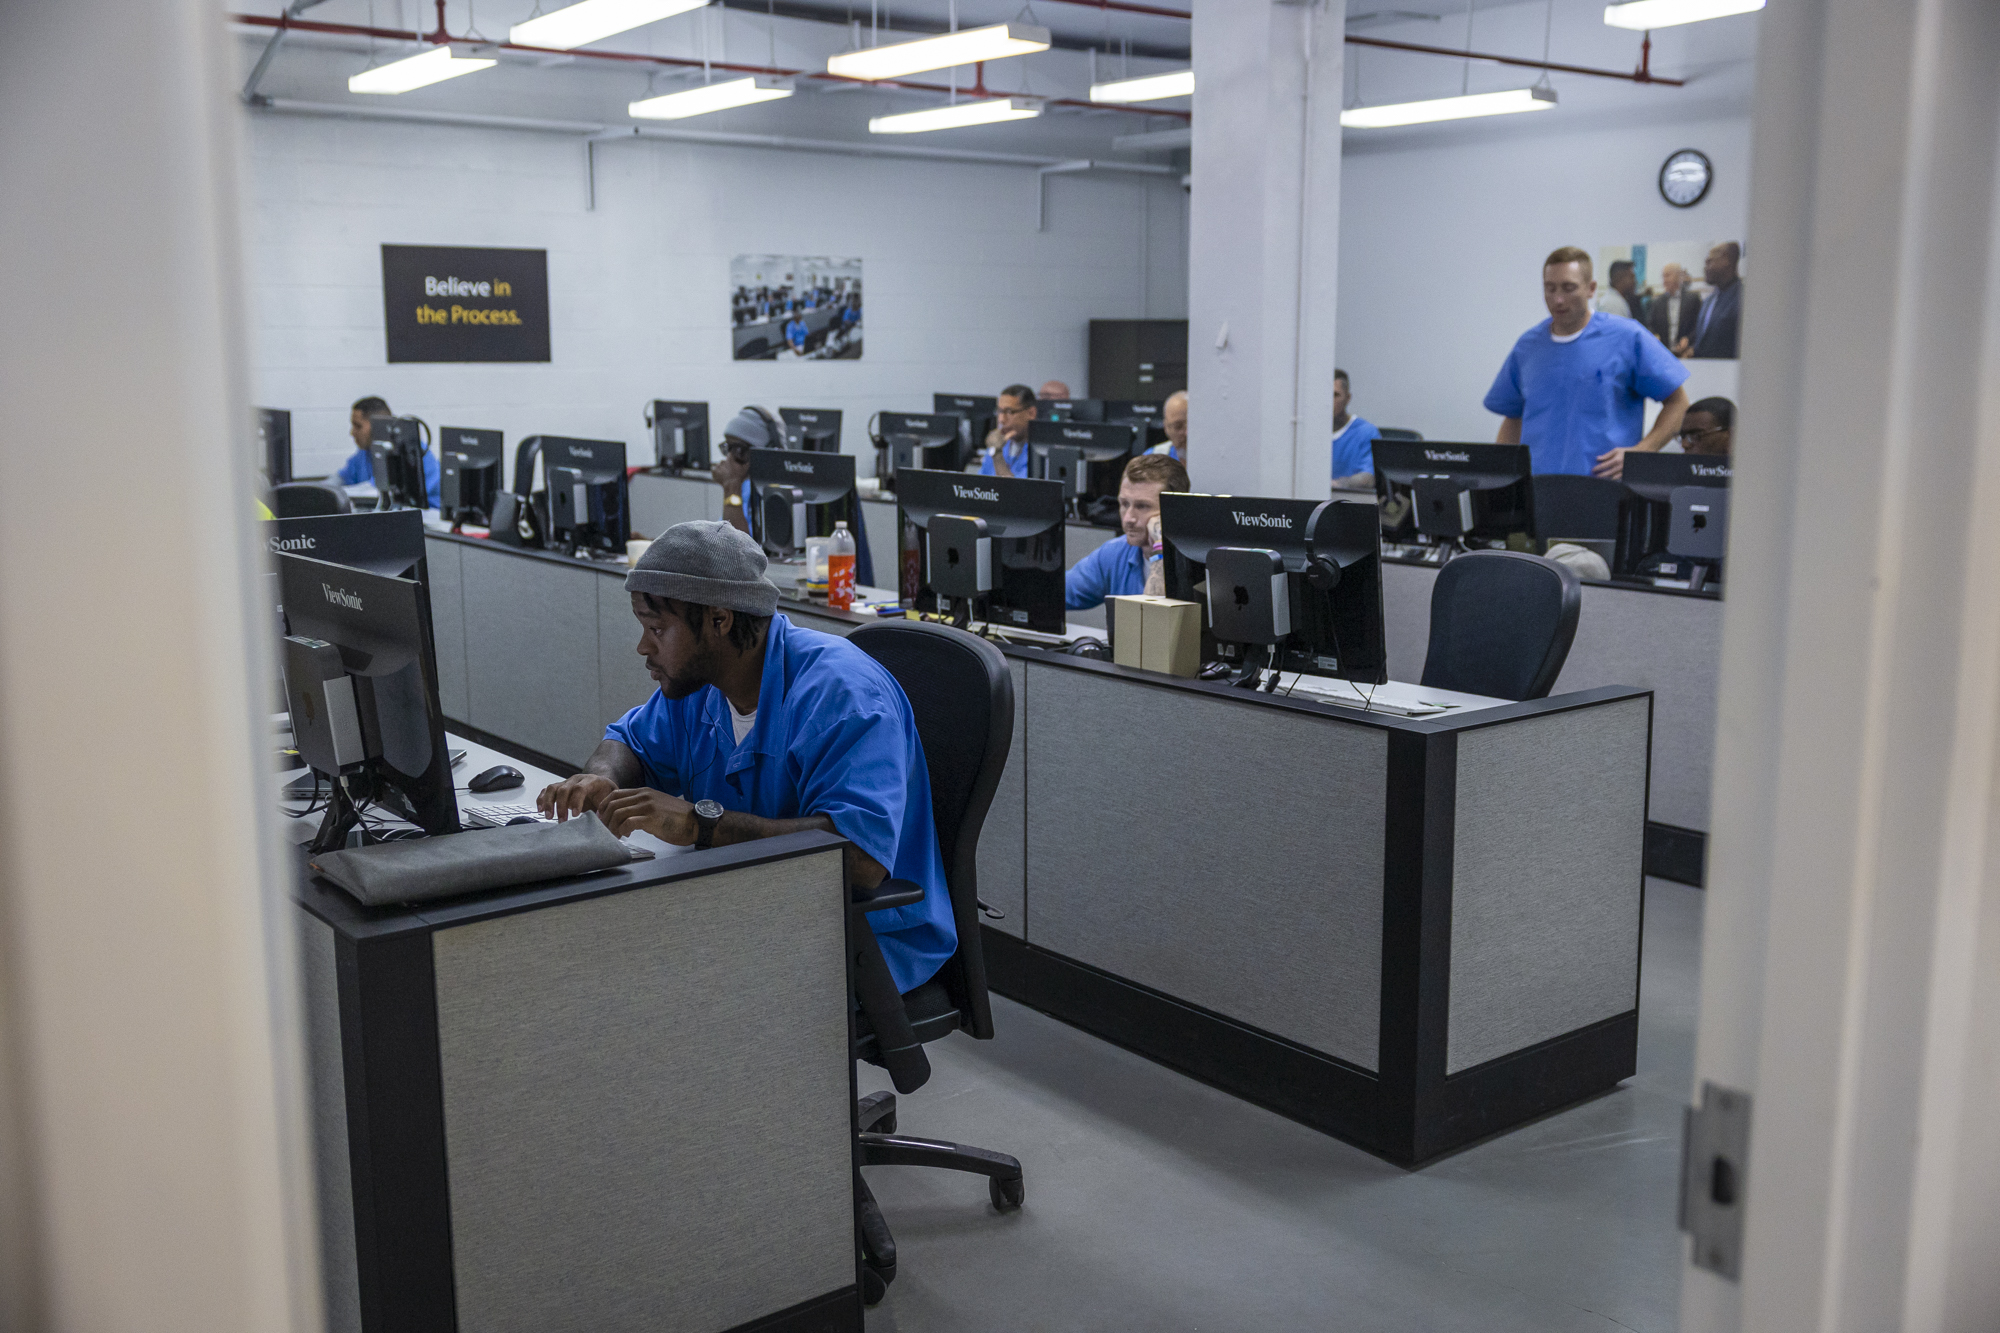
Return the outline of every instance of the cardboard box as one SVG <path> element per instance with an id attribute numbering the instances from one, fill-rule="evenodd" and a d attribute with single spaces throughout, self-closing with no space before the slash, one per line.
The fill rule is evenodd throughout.
<path id="1" fill-rule="evenodd" d="M 1144 669 L 1185 678 L 1194 678 L 1200 670 L 1200 639 L 1203 609 L 1200 603 L 1157 597 L 1144 597 L 1141 612 L 1142 638 L 1141 664 Z"/>
<path id="2" fill-rule="evenodd" d="M 1144 603 L 1149 599 L 1139 596 L 1115 596 L 1105 599 L 1109 610 L 1107 620 L 1111 636 L 1114 662 L 1119 665 L 1137 668 L 1143 667 L 1143 642 L 1144 634 L 1143 617 Z"/>

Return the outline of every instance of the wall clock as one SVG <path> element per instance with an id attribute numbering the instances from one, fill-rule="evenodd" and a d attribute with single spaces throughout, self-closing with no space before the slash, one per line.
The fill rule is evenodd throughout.
<path id="1" fill-rule="evenodd" d="M 1658 188 L 1663 198 L 1672 205 L 1681 208 L 1692 207 L 1704 198 L 1712 182 L 1712 163 L 1701 151 L 1685 148 L 1670 155 L 1662 165 L 1658 179 Z"/>

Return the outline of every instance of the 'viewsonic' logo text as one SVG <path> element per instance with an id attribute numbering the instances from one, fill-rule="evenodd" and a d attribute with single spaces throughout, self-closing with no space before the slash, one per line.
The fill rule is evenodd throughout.
<path id="1" fill-rule="evenodd" d="M 974 487 L 965 486 L 954 483 L 952 488 L 956 497 L 962 499 L 975 499 L 997 503 L 999 497 L 996 489 L 981 489 Z"/>
<path id="2" fill-rule="evenodd" d="M 1240 511 L 1232 511 L 1232 516 L 1239 525 L 1257 527 L 1289 529 L 1292 521 L 1284 516 L 1261 513 L 1247 513 Z"/>
<path id="3" fill-rule="evenodd" d="M 359 611 L 364 609 L 362 598 L 358 595 L 343 589 L 338 589 L 322 582 L 322 588 L 325 599 L 330 603 L 350 609 Z"/>

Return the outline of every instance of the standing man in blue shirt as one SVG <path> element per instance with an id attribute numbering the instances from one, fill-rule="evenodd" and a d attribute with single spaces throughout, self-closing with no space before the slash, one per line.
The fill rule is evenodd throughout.
<path id="1" fill-rule="evenodd" d="M 344 486 L 373 484 L 374 478 L 370 448 L 372 418 L 394 416 L 385 400 L 376 395 L 358 399 L 350 408 L 350 435 L 357 449 L 334 476 Z M 436 455 L 426 446 L 422 455 L 428 508 L 440 509 L 440 467 Z"/>
<path id="2" fill-rule="evenodd" d="M 1331 476 L 1333 490 L 1373 490 L 1375 485 L 1372 445 L 1380 435 L 1379 429 L 1366 419 L 1350 416 L 1351 383 L 1347 372 L 1337 367 L 1334 371 L 1333 405 L 1334 409 Z"/>
<path id="3" fill-rule="evenodd" d="M 896 989 L 907 993 L 931 978 L 956 949 L 957 936 L 933 821 L 927 768 L 912 709 L 897 682 L 874 658 L 839 637 L 797 627 L 775 612 L 778 591 L 765 577 L 766 557 L 749 536 L 720 521 L 694 521 L 673 526 L 642 555 L 625 582 L 641 632 L 637 647 L 658 687 L 649 699 L 610 725 L 582 772 L 541 791 L 537 806 L 560 820 L 593 811 L 617 837 L 642 829 L 669 843 L 704 849 L 810 830 L 833 832 L 849 840 L 848 881 L 871 890 L 892 876 L 925 889 L 921 902 L 867 914 Z"/>
<path id="4" fill-rule="evenodd" d="M 1551 316 L 1522 335 L 1508 355 L 1483 404 L 1503 418 L 1497 442 L 1529 445 L 1534 472 L 1622 477 L 1623 457 L 1630 450 L 1656 452 L 1676 436 L 1688 405 L 1686 368 L 1639 322 L 1593 311 L 1595 288 L 1589 254 L 1573 246 L 1551 252 L 1544 266 L 1544 299 Z M 1662 404 L 1652 430 L 1644 431 L 1644 404 L 1649 398 Z"/>
<path id="5" fill-rule="evenodd" d="M 1066 610 L 1084 610 L 1100 606 L 1108 596 L 1140 595 L 1145 591 L 1149 564 L 1162 558 L 1158 542 L 1151 530 L 1160 513 L 1159 497 L 1163 491 L 1188 492 L 1190 479 L 1184 466 L 1168 454 L 1146 453 L 1130 459 L 1123 473 L 1118 498 L 1122 532 L 1079 561 L 1066 575 Z"/>

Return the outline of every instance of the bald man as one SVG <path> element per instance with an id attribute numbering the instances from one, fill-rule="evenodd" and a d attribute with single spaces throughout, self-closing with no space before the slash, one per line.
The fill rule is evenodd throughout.
<path id="1" fill-rule="evenodd" d="M 1670 262 L 1661 271 L 1662 295 L 1654 300 L 1648 309 L 1647 322 L 1650 331 L 1678 356 L 1685 358 L 1690 354 L 1692 337 L 1702 302 L 1700 295 L 1692 290 L 1685 267 Z"/>
<path id="2" fill-rule="evenodd" d="M 1739 328 L 1744 286 L 1740 277 L 1741 247 L 1734 241 L 1718 244 L 1709 251 L 1705 261 L 1704 277 L 1712 289 L 1697 317 L 1690 356 L 1699 359 L 1736 359 L 1739 354 Z"/>
<path id="3" fill-rule="evenodd" d="M 1184 391 L 1177 391 L 1166 399 L 1162 408 L 1162 426 L 1167 436 L 1166 442 L 1152 447 L 1148 453 L 1167 455 L 1186 466 L 1188 461 L 1188 394 Z"/>

